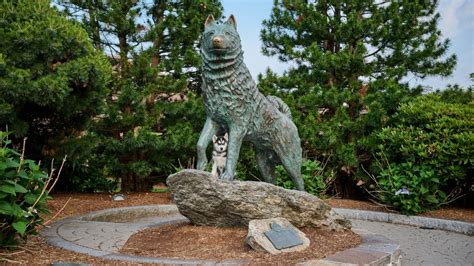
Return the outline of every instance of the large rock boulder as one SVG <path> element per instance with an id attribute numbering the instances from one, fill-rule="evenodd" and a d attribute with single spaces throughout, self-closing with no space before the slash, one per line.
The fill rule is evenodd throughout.
<path id="1" fill-rule="evenodd" d="M 231 226 L 247 227 L 250 220 L 283 217 L 298 228 L 309 227 L 326 228 L 336 230 L 350 229 L 351 225 L 350 221 L 337 214 L 328 205 L 318 198 L 308 193 L 294 190 L 288 190 L 268 183 L 248 181 L 225 181 L 214 178 L 210 173 L 197 170 L 184 170 L 168 177 L 167 183 L 180 212 L 194 224 L 226 227 Z"/>

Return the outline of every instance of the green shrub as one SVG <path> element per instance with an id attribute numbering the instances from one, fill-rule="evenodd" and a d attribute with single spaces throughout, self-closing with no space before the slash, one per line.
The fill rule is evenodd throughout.
<path id="1" fill-rule="evenodd" d="M 405 214 L 415 214 L 430 209 L 436 208 L 446 200 L 446 193 L 441 190 L 442 185 L 440 179 L 435 170 L 431 167 L 427 165 L 417 165 L 410 162 L 398 164 L 392 164 L 381 172 L 378 178 L 378 191 L 377 196 L 380 201 L 387 203 L 399 210 Z"/>
<path id="2" fill-rule="evenodd" d="M 7 133 L 0 131 L 0 212 L 1 216 L 0 225 L 0 246 L 5 247 L 15 246 L 19 238 L 26 239 L 28 235 L 32 235 L 36 234 L 36 227 L 44 222 L 40 215 L 42 213 L 46 213 L 45 202 L 49 198 L 47 190 L 44 190 L 48 176 L 46 173 L 40 170 L 40 166 L 31 160 L 23 160 L 18 152 L 6 146 L 10 144 Z"/>
<path id="3" fill-rule="evenodd" d="M 450 201 L 461 193 L 469 193 L 471 178 L 473 172 L 474 154 L 474 103 L 472 99 L 468 104 L 446 103 L 440 95 L 430 94 L 415 98 L 411 101 L 400 106 L 396 115 L 394 126 L 383 128 L 377 135 L 379 146 L 378 152 L 379 156 L 386 156 L 390 166 L 385 163 L 377 178 L 383 190 L 382 194 L 393 193 L 404 186 L 412 192 L 411 196 L 396 200 L 392 197 L 381 197 L 385 202 L 393 205 L 404 213 L 415 213 L 437 207 L 446 200 Z"/>
<path id="4" fill-rule="evenodd" d="M 327 190 L 330 184 L 335 179 L 331 178 L 326 178 L 322 175 L 323 169 L 319 161 L 308 160 L 304 160 L 302 164 L 302 170 L 301 175 L 304 181 L 305 186 L 305 190 L 309 193 L 317 196 L 324 197 Z M 294 185 L 283 166 L 279 165 L 276 168 L 276 173 L 277 185 L 283 187 L 287 189 L 295 189 Z"/>
<path id="5" fill-rule="evenodd" d="M 100 144 L 101 139 L 93 134 L 92 133 L 88 133 L 80 138 L 68 138 L 59 150 L 61 154 L 68 154 L 68 164 L 65 165 L 64 172 L 68 173 L 66 178 L 61 178 L 57 184 L 57 188 L 68 191 L 87 192 L 111 192 L 116 190 L 117 184 L 113 178 L 106 178 L 110 174 L 103 155 L 99 151 L 104 148 Z"/>
<path id="6" fill-rule="evenodd" d="M 436 94 L 439 95 L 444 102 L 449 103 L 468 104 L 474 100 L 474 90 L 473 92 L 474 86 L 472 86 L 472 85 L 466 89 L 464 89 L 458 85 L 456 84 L 454 85 L 450 85 L 445 89 L 441 91 L 437 91 Z"/>
<path id="7" fill-rule="evenodd" d="M 54 158 L 61 158 L 65 154 L 73 154 L 76 149 L 70 141 L 82 136 L 89 127 L 92 119 L 103 112 L 103 101 L 109 90 L 112 69 L 106 55 L 94 49 L 86 31 L 80 24 L 69 20 L 54 7 L 49 0 L 19 0 L 15 1 L 0 1 L 0 130 L 12 130 L 12 144 L 17 147 L 24 137 L 28 137 L 28 158 L 45 161 Z M 75 165 L 87 163 L 87 156 L 81 163 L 75 155 L 70 158 L 78 164 L 68 165 L 68 177 L 61 181 L 72 183 L 68 178 L 88 178 L 75 183 L 82 186 L 81 190 L 90 190 L 90 185 L 82 188 L 90 179 L 92 173 L 70 172 Z M 76 166 L 77 170 L 89 169 Z"/>

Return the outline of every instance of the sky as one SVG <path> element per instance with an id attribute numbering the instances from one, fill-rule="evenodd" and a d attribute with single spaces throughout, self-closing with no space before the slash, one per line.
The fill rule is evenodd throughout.
<path id="1" fill-rule="evenodd" d="M 473 83 L 469 80 L 469 73 L 474 73 L 474 0 L 440 0 L 438 11 L 442 17 L 438 26 L 442 33 L 444 38 L 450 38 L 451 44 L 448 53 L 457 55 L 458 60 L 457 65 L 452 75 L 446 78 L 432 77 L 424 79 L 407 78 L 411 85 L 421 85 L 435 89 L 443 89 L 449 84 L 458 84 L 466 88 Z M 236 17 L 237 23 L 237 28 L 241 37 L 244 54 L 244 60 L 255 80 L 259 73 L 264 73 L 268 67 L 279 74 L 283 73 L 285 69 L 288 69 L 288 64 L 279 62 L 276 57 L 266 57 L 261 52 L 262 43 L 259 36 L 262 28 L 262 21 L 270 17 L 273 0 L 222 0 L 224 10 L 224 14 L 227 18 L 231 13 Z"/>

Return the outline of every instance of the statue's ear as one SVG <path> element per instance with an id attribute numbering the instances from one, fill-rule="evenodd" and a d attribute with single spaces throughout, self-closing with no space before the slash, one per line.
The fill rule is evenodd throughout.
<path id="1" fill-rule="evenodd" d="M 227 142 L 228 140 L 228 133 L 226 132 L 224 136 L 224 138 Z"/>
<path id="2" fill-rule="evenodd" d="M 217 136 L 215 135 L 213 135 L 212 140 L 214 144 L 217 140 Z"/>
<path id="3" fill-rule="evenodd" d="M 204 25 L 206 26 L 204 27 L 208 27 L 210 24 L 215 23 L 215 19 L 214 19 L 213 15 L 209 15 L 206 20 Z"/>
<path id="4" fill-rule="evenodd" d="M 235 15 L 230 15 L 230 16 L 227 21 L 226 23 L 230 24 L 230 25 L 234 26 L 235 30 L 237 27 L 236 20 L 234 16 Z"/>

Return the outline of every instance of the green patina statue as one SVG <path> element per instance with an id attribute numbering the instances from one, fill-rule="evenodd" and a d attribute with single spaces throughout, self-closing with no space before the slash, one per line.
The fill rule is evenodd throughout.
<path id="1" fill-rule="evenodd" d="M 207 164 L 206 149 L 215 134 L 222 134 L 223 131 L 228 133 L 227 159 L 224 172 L 220 175 L 220 179 L 227 180 L 233 180 L 241 146 L 243 140 L 252 142 L 255 148 L 257 164 L 266 182 L 275 183 L 275 168 L 276 164 L 282 164 L 289 174 L 297 190 L 304 190 L 304 185 L 301 174 L 302 151 L 297 129 L 291 118 L 289 107 L 279 98 L 274 96 L 265 96 L 257 89 L 248 69 L 243 61 L 243 52 L 241 48 L 240 38 L 237 32 L 235 18 L 232 14 L 225 23 L 217 24 L 212 15 L 207 18 L 201 42 L 201 55 L 203 63 L 203 84 L 202 89 L 207 117 L 197 145 L 197 169 L 205 170 Z"/>

